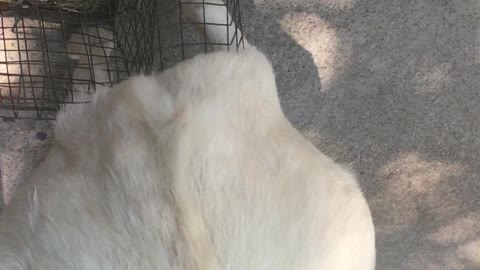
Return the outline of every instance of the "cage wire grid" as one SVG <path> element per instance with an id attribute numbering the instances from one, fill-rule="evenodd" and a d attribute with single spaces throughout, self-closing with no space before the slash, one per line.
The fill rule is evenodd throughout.
<path id="1" fill-rule="evenodd" d="M 239 0 L 212 1 L 160 0 L 85 0 L 89 5 L 81 6 L 69 5 L 69 1 L 78 2 L 80 0 L 67 0 L 57 1 L 37 0 L 5 3 L 0 1 L 0 118 L 9 119 L 54 119 L 56 112 L 62 104 L 87 102 L 73 93 L 82 92 L 88 95 L 94 92 L 97 85 L 113 85 L 135 74 L 146 73 L 167 68 L 195 55 L 210 51 L 212 46 L 222 46 L 229 50 L 243 46 Z M 225 42 L 207 42 L 205 29 L 209 26 L 225 27 Z M 225 8 L 225 22 L 209 22 L 205 15 L 205 11 L 208 6 Z M 185 10 L 196 5 L 202 7 L 204 16 L 200 21 L 185 15 Z M 95 70 L 103 70 L 106 76 L 99 76 Z"/>

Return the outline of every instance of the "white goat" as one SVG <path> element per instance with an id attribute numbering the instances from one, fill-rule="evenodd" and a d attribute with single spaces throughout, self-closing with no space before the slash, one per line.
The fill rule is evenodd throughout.
<path id="1" fill-rule="evenodd" d="M 372 270 L 375 266 L 375 241 L 371 213 L 353 175 L 320 152 L 297 132 L 287 120 L 280 107 L 271 63 L 254 47 L 249 45 L 238 52 L 219 52 L 195 57 L 155 76 L 137 76 L 110 89 L 100 89 L 89 104 L 66 106 L 57 118 L 55 143 L 45 162 L 17 192 L 13 200 L 0 218 L 0 269 L 59 270 L 234 270 Z"/>

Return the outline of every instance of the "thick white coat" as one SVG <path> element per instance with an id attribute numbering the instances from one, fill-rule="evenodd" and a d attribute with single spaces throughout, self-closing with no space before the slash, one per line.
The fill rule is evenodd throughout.
<path id="1" fill-rule="evenodd" d="M 285 118 L 280 107 L 272 68 L 265 56 L 245 41 L 245 49 L 235 53 L 223 52 L 196 57 L 154 77 L 137 76 L 111 89 L 100 89 L 89 104 L 66 106 L 58 116 L 55 143 L 45 162 L 19 190 L 0 220 L 0 269 L 14 270 L 234 270 L 310 270 L 373 270 L 375 265 L 375 249 L 374 230 L 369 209 L 354 177 L 346 170 L 326 157 L 300 135 Z M 186 5 L 186 13 L 192 20 L 214 22 L 225 17 L 226 7 L 207 5 Z M 212 24 L 205 29 L 209 42 L 225 43 L 226 29 Z M 93 70 L 98 81 L 109 79 L 108 73 L 100 67 Z M 77 37 L 73 35 L 69 52 L 73 56 L 82 52 L 83 47 L 74 46 Z M 84 69 L 76 69 L 74 78 L 86 76 Z M 230 25 L 230 34 L 237 31 L 235 25 Z M 103 29 L 103 37 L 112 35 Z M 221 0 L 209 0 L 221 4 Z"/>
<path id="2" fill-rule="evenodd" d="M 265 56 L 253 47 L 234 53 L 222 52 L 198 56 L 154 77 L 137 76 L 110 89 L 100 89 L 90 104 L 66 106 L 58 116 L 55 143 L 46 161 L 18 191 L 14 199 L 0 218 L 0 269 L 59 270 L 234 270 L 342 270 L 346 269 L 373 270 L 375 265 L 374 229 L 369 209 L 353 175 L 324 155 L 298 133 L 286 119 L 280 107 L 272 68 Z"/>

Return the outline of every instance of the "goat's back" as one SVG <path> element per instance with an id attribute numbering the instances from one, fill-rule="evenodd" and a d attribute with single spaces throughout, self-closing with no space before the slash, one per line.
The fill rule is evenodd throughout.
<path id="1" fill-rule="evenodd" d="M 20 190 L 0 220 L 0 268 L 52 270 L 95 269 L 199 269 L 256 269 L 373 269 L 375 262 L 373 225 L 368 207 L 355 179 L 351 174 L 322 154 L 290 125 L 281 111 L 271 64 L 254 47 L 237 53 L 225 52 L 199 56 L 155 76 L 139 76 L 110 89 L 99 91 L 90 104 L 68 106 L 58 116 L 55 145 L 44 164 Z"/>

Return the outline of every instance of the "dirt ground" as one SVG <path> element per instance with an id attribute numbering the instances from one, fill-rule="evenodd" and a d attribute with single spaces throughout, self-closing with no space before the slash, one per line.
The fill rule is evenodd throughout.
<path id="1" fill-rule="evenodd" d="M 286 114 L 295 125 L 324 152 L 338 161 L 347 164 L 356 171 L 372 210 L 377 233 L 378 269 L 480 269 L 480 90 L 480 1 L 454 1 L 306 0 L 302 1 L 286 0 L 246 0 L 243 11 L 245 30 L 250 41 L 267 53 L 274 64 L 281 98 Z"/>

